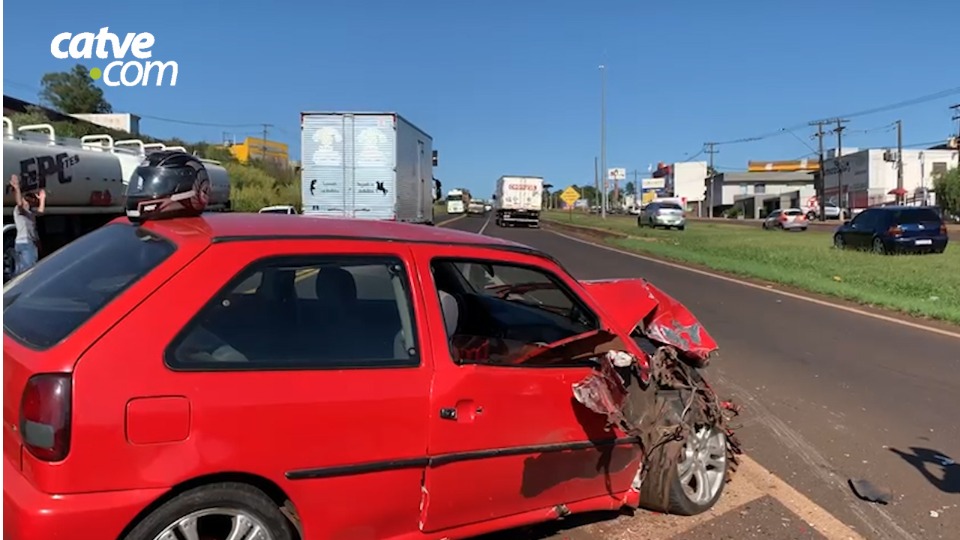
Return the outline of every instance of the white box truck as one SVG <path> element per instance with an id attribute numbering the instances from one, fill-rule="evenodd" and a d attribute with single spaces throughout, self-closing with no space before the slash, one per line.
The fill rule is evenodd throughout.
<path id="1" fill-rule="evenodd" d="M 543 187 L 544 181 L 542 177 L 520 176 L 503 176 L 498 179 L 495 194 L 496 224 L 501 227 L 521 225 L 535 227 L 539 227 L 543 200 Z"/>
<path id="2" fill-rule="evenodd" d="M 396 113 L 332 112 L 302 112 L 301 117 L 301 167 L 302 211 L 305 216 L 324 216 L 434 224 L 434 203 L 439 197 L 437 181 L 433 178 L 433 168 L 437 160 L 430 136 Z"/>

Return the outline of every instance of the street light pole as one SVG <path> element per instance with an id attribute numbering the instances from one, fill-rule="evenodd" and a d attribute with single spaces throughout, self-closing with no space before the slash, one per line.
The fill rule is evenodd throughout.
<path id="1" fill-rule="evenodd" d="M 606 215 L 608 200 L 606 154 L 606 115 L 605 94 L 606 90 L 605 73 L 605 67 L 602 63 L 599 67 L 601 78 L 601 165 L 600 172 L 602 179 L 602 192 L 601 215 L 604 220 Z"/>

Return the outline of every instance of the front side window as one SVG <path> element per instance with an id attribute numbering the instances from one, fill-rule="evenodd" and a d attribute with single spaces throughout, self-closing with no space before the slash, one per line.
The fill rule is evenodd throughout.
<path id="1" fill-rule="evenodd" d="M 272 258 L 257 262 L 241 272 L 200 311 L 168 348 L 166 362 L 174 369 L 311 369 L 357 367 L 403 367 L 419 365 L 414 316 L 407 273 L 402 260 L 394 257 L 373 257 L 328 256 Z"/>
<path id="2" fill-rule="evenodd" d="M 556 276 L 537 268 L 492 262 L 444 259 L 433 261 L 432 270 L 447 330 L 451 351 L 455 361 L 510 366 L 558 365 L 578 361 L 579 350 L 592 350 L 593 340 L 602 342 L 613 337 L 600 331 L 598 317 L 570 290 Z"/>
<path id="3" fill-rule="evenodd" d="M 3 316 L 4 329 L 7 334 L 29 347 L 40 350 L 49 348 L 66 338 L 137 281 L 157 267 L 174 253 L 176 246 L 171 242 L 140 227 L 117 223 L 104 226 L 75 240 L 43 260 L 32 269 L 8 283 L 3 292 L 4 307 Z"/>

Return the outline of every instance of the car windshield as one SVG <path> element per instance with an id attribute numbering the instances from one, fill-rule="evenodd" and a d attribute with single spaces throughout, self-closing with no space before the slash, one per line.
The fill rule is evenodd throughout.
<path id="1" fill-rule="evenodd" d="M 43 260 L 32 269 L 11 281 L 5 286 L 3 294 L 3 321 L 5 333 L 32 348 L 45 349 L 57 344 L 81 326 L 112 300 L 170 256 L 175 250 L 174 244 L 141 228 L 123 224 L 110 224 L 79 238 Z"/>
<path id="2" fill-rule="evenodd" d="M 462 196 L 460 195 L 451 195 L 446 199 L 449 201 L 462 201 Z"/>

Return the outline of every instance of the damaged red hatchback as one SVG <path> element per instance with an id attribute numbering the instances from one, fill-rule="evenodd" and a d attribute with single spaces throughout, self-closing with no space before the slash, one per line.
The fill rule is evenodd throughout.
<path id="1" fill-rule="evenodd" d="M 121 219 L 74 241 L 4 288 L 4 534 L 9 538 L 181 539 L 185 538 L 314 539 L 461 538 L 586 511 L 638 506 L 685 514 L 701 513 L 716 503 L 740 450 L 725 425 L 724 406 L 698 374 L 717 346 L 687 309 L 642 279 L 578 283 L 552 258 L 525 246 L 479 235 L 417 225 L 262 214 L 226 214 L 145 222 L 138 226 Z"/>

